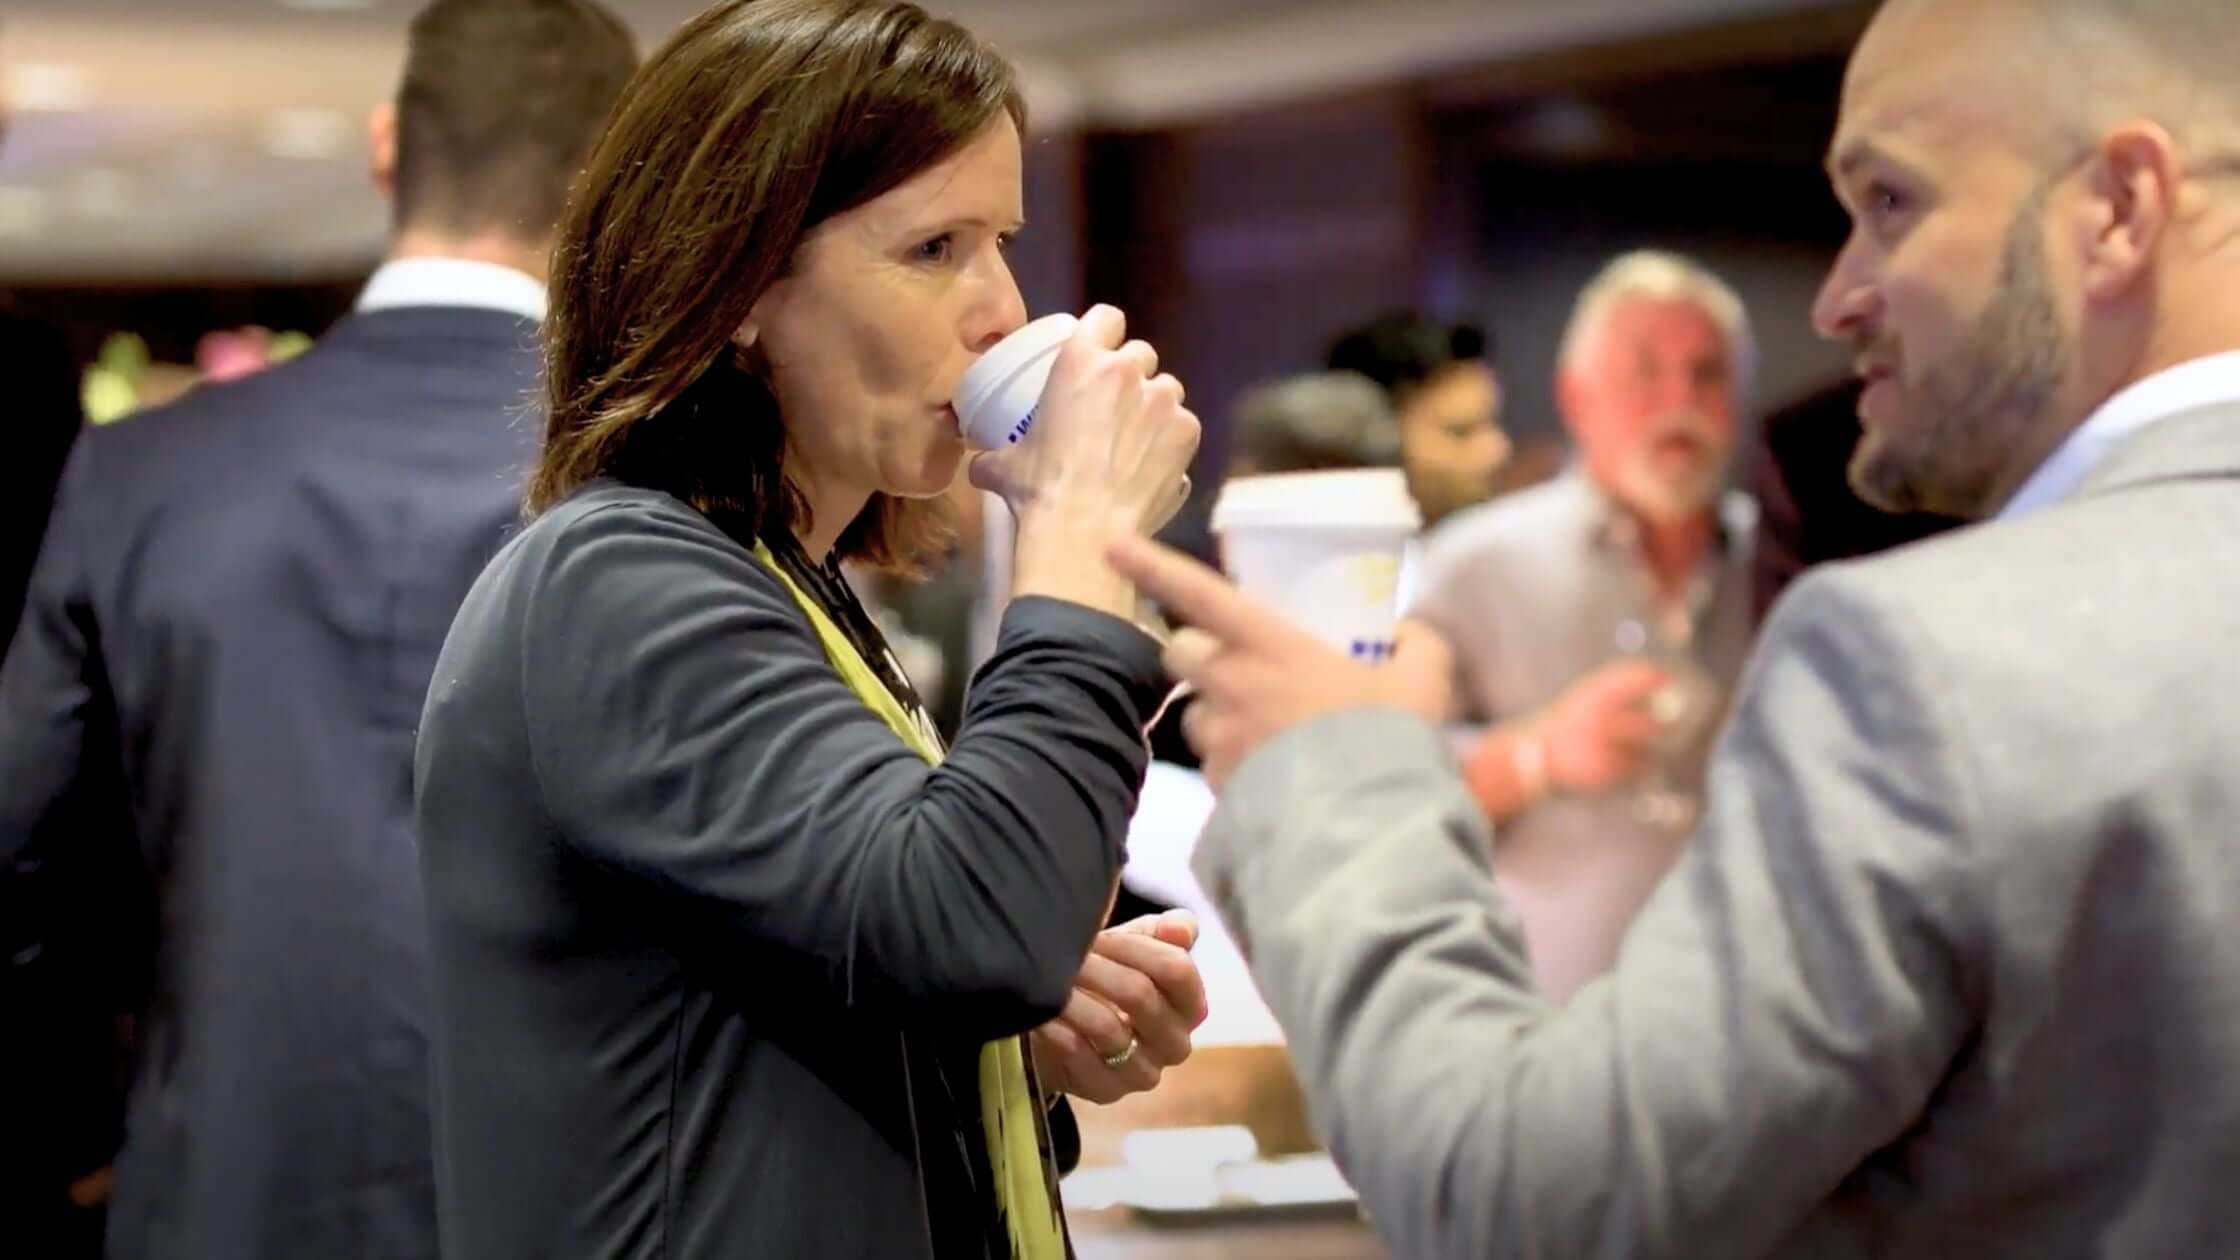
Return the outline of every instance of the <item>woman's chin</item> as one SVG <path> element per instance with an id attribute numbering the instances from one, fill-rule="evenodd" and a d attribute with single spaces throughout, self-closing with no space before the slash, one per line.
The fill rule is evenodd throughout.
<path id="1" fill-rule="evenodd" d="M 890 478 L 884 492 L 895 497 L 913 499 L 927 499 L 943 496 L 951 490 L 961 470 L 967 450 L 960 441 L 931 450 L 917 467 Z"/>

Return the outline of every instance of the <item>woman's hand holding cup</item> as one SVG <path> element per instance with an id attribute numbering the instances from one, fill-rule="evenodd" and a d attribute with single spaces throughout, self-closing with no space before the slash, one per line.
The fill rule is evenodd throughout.
<path id="1" fill-rule="evenodd" d="M 1102 561 L 1104 548 L 1118 536 L 1151 534 L 1172 518 L 1187 493 L 1185 475 L 1202 433 L 1198 419 L 1183 404 L 1183 387 L 1172 375 L 1159 373 L 1157 353 L 1146 342 L 1126 340 L 1124 315 L 1103 304 L 1086 313 L 1058 353 L 1028 431 L 1013 445 L 976 456 L 970 473 L 974 485 L 1005 497 L 1019 521 L 1013 593 L 1063 598 L 1127 618 L 1135 612 L 1134 590 Z"/>

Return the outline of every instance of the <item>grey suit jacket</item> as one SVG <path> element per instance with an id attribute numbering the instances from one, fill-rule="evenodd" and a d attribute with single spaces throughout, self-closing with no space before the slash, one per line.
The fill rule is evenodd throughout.
<path id="1" fill-rule="evenodd" d="M 1488 880 L 1486 831 L 1433 730 L 1393 713 L 1350 713 L 1289 734 L 1242 767 L 1200 846 L 1199 871 L 1238 930 L 1269 1003 L 1286 1028 L 1319 1124 L 1388 1241 L 1402 1257 L 2203 1257 L 2240 1255 L 2240 480 L 2240 407 L 2174 417 L 2135 436 L 2062 505 L 1807 576 L 1773 615 L 1714 763 L 1710 812 L 1695 843 L 1633 924 L 1614 972 L 1555 1009 L 1533 994 L 1516 922 Z"/>

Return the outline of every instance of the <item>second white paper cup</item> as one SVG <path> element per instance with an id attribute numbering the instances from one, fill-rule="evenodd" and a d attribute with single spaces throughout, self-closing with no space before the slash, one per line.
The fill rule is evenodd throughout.
<path id="1" fill-rule="evenodd" d="M 1371 663 L 1390 657 L 1401 606 L 1402 571 L 1421 526 L 1421 513 L 1407 491 L 1403 472 L 1393 468 L 1280 474 L 1234 478 L 1225 484 L 1213 510 L 1211 526 L 1220 539 L 1224 566 L 1239 587 L 1352 657 Z"/>

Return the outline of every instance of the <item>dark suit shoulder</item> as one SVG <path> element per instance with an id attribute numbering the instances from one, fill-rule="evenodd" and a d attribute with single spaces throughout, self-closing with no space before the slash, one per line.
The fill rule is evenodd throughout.
<path id="1" fill-rule="evenodd" d="M 170 402 L 87 430 L 84 477 L 101 486 L 113 507 L 235 495 L 255 471 L 302 466 L 305 450 L 318 445 L 365 454 L 384 448 L 394 453 L 436 442 L 463 451 L 482 451 L 515 465 L 525 462 L 534 434 L 536 356 L 532 343 L 514 344 L 526 323 L 494 311 L 434 312 L 478 322 L 437 326 L 415 320 L 370 336 L 360 316 L 349 317 L 299 357 L 236 380 L 202 383 Z M 479 337 L 435 339 L 442 327 L 482 329 Z M 401 344 L 402 327 L 423 333 L 416 347 Z M 406 433 L 432 430 L 435 437 L 405 438 Z"/>
<path id="2" fill-rule="evenodd" d="M 268 416 L 305 410 L 307 399 L 328 391 L 320 346 L 298 357 L 232 381 L 200 381 L 175 399 L 90 428 L 98 449 L 126 462 L 207 445 L 232 433 L 260 428 Z"/>

